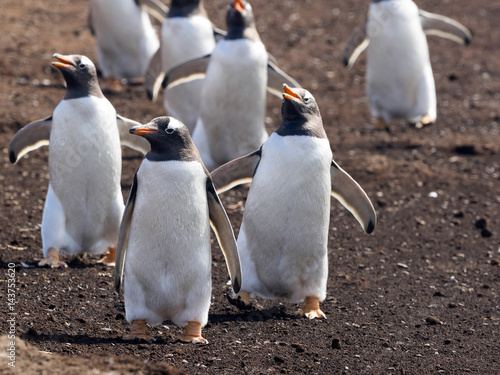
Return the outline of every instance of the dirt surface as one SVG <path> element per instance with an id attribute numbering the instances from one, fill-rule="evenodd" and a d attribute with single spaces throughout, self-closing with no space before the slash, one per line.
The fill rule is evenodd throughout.
<path id="1" fill-rule="evenodd" d="M 353 217 L 334 200 L 330 227 L 328 297 L 321 307 L 329 319 L 310 321 L 293 317 L 298 306 L 286 302 L 258 300 L 263 310 L 241 313 L 225 301 L 227 273 L 220 250 L 213 244 L 213 302 L 204 335 L 211 343 L 205 347 L 175 342 L 181 330 L 168 322 L 151 330 L 155 343 L 126 343 L 121 338 L 130 328 L 124 318 L 123 298 L 113 291 L 113 270 L 96 263 L 96 258 L 68 259 L 68 269 L 22 268 L 21 262 L 32 264 L 42 257 L 40 227 L 48 181 L 47 148 L 36 150 L 14 165 L 8 162 L 7 145 L 14 133 L 27 123 L 50 115 L 64 95 L 62 76 L 50 65 L 52 53 L 83 53 L 95 61 L 95 43 L 87 27 L 88 2 L 61 0 L 33 1 L 2 0 L 0 7 L 0 166 L 0 265 L 2 276 L 0 333 L 10 333 L 7 287 L 9 263 L 15 263 L 15 336 L 32 346 L 27 348 L 19 340 L 16 373 L 162 373 L 168 364 L 189 373 L 218 374 L 302 373 L 321 374 L 500 374 L 500 265 L 500 133 L 500 38 L 498 2 L 488 0 L 418 1 L 420 8 L 453 17 L 471 29 L 475 37 L 469 48 L 432 36 L 429 40 L 438 98 L 438 120 L 435 125 L 418 131 L 398 122 L 391 123 L 390 133 L 374 131 L 364 93 L 365 55 L 348 71 L 341 64 L 341 50 L 351 30 L 364 19 L 368 0 L 342 2 L 299 0 L 252 2 L 261 38 L 282 67 L 316 96 L 336 161 L 361 184 L 373 202 L 378 214 L 378 225 L 372 235 L 365 235 Z M 119 113 L 143 123 L 163 113 L 162 103 L 149 103 L 141 86 L 128 86 L 122 94 L 109 97 Z M 236 231 L 240 224 L 246 189 L 235 189 L 222 197 Z M 142 159 L 136 152 L 124 150 L 123 196 L 128 196 L 133 174 Z M 217 26 L 224 28 L 225 0 L 207 1 L 208 13 Z M 280 124 L 280 99 L 270 98 L 267 123 L 271 132 Z M 0 373 L 10 373 L 9 360 L 1 349 Z M 37 362 L 41 368 L 23 367 Z"/>

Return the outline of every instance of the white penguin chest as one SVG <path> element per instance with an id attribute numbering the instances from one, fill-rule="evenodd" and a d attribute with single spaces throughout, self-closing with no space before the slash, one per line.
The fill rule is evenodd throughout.
<path id="1" fill-rule="evenodd" d="M 163 70 L 167 71 L 176 65 L 186 61 L 206 55 L 212 52 L 215 46 L 215 41 L 212 26 L 210 22 L 206 17 L 200 16 L 195 16 L 191 17 L 183 17 L 167 18 L 163 21 L 162 28 L 162 62 Z"/>
<path id="2" fill-rule="evenodd" d="M 165 247 L 171 252 L 188 255 L 193 251 L 210 249 L 209 234 L 209 220 L 206 187 L 207 177 L 200 163 L 196 161 L 189 162 L 181 161 L 168 161 L 156 162 L 144 159 L 137 173 L 137 190 L 130 234 L 130 248 L 138 247 L 143 249 L 146 245 L 152 251 L 164 251 Z"/>

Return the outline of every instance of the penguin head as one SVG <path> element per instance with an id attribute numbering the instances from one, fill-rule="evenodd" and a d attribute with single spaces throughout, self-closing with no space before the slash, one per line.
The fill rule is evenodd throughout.
<path id="1" fill-rule="evenodd" d="M 67 91 L 65 99 L 73 99 L 90 95 L 102 97 L 103 95 L 98 83 L 96 67 L 90 59 L 82 55 L 62 55 L 57 53 L 52 56 L 59 61 L 51 63 L 60 70 L 67 84 Z"/>
<path id="2" fill-rule="evenodd" d="M 151 144 L 151 151 L 145 156 L 150 160 L 155 161 L 178 160 L 199 160 L 199 154 L 191 139 L 189 131 L 187 127 L 177 119 L 167 116 L 163 116 L 154 119 L 146 124 L 133 127 L 129 130 L 130 133 L 144 137 Z"/>
<path id="3" fill-rule="evenodd" d="M 323 127 L 320 111 L 315 99 L 309 91 L 301 88 L 291 88 L 284 83 L 283 88 L 284 89 L 282 106 L 281 110 L 282 114 L 282 123 L 277 133 L 281 135 L 310 135 L 321 138 L 326 138 L 326 134 Z"/>
<path id="4" fill-rule="evenodd" d="M 251 5 L 246 0 L 236 0 L 228 6 L 227 14 L 226 18 L 228 30 L 226 38 L 230 40 L 235 39 L 247 38 L 250 39 L 260 39 L 256 30 L 253 12 Z"/>

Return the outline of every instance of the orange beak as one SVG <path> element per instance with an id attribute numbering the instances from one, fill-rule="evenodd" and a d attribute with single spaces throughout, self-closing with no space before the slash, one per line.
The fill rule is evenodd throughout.
<path id="1" fill-rule="evenodd" d="M 241 13 L 242 12 L 245 10 L 245 7 L 242 0 L 235 0 L 233 7 L 233 9 Z"/>
<path id="2" fill-rule="evenodd" d="M 302 101 L 302 99 L 293 91 L 285 84 L 283 87 L 284 90 L 283 97 L 289 100 L 298 99 L 296 100 Z"/>
<path id="3" fill-rule="evenodd" d="M 138 135 L 142 135 L 149 134 L 157 132 L 157 129 L 155 129 L 147 127 L 133 127 L 135 128 L 131 128 L 129 132 L 132 134 Z"/>
<path id="4" fill-rule="evenodd" d="M 70 68 L 74 67 L 74 63 L 68 59 L 64 56 L 59 54 L 54 54 L 53 57 L 60 61 L 56 62 L 51 63 L 56 67 L 61 68 Z"/>

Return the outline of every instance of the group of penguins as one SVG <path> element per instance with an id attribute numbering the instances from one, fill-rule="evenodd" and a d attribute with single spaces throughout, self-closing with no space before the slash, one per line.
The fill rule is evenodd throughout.
<path id="1" fill-rule="evenodd" d="M 101 263 L 116 264 L 115 285 L 119 292 L 123 283 L 126 317 L 132 328 L 126 339 L 150 339 L 146 324 L 156 325 L 168 320 L 184 328 L 180 341 L 207 344 L 201 330 L 207 322 L 211 296 L 211 259 L 210 226 L 214 231 L 227 264 L 232 289 L 227 300 L 241 309 L 252 308 L 252 297 L 279 298 L 302 304 L 297 314 L 312 319 L 325 316 L 318 304 L 325 299 L 328 271 L 327 249 L 331 194 L 351 212 L 367 234 L 373 232 L 377 215 L 365 191 L 332 159 L 332 153 L 315 97 L 277 67 L 260 40 L 250 4 L 244 0 L 235 0 L 227 7 L 227 33 L 211 25 L 201 0 L 172 0 L 170 8 L 155 0 L 90 0 L 90 24 L 97 41 L 98 64 L 108 89 L 120 91 L 120 80 L 142 78 L 150 97 L 154 99 L 162 86 L 167 116 L 159 117 L 144 125 L 118 115 L 100 89 L 95 64 L 85 56 L 55 54 L 53 64 L 62 73 L 67 85 L 66 95 L 49 117 L 28 124 L 15 135 L 9 145 L 9 157 L 13 164 L 29 151 L 49 144 L 49 185 L 42 218 L 43 257 L 38 266 L 67 267 L 58 254 L 104 254 Z M 426 125 L 436 120 L 436 96 L 425 34 L 435 34 L 466 44 L 472 36 L 466 28 L 451 19 L 419 10 L 412 0 L 372 0 L 366 21 L 352 32 L 344 50 L 344 64 L 349 67 L 367 47 L 366 91 L 371 112 L 380 128 L 396 117 L 413 124 Z M 218 194 L 251 182 L 237 241 Z M 128 200 L 124 206 L 121 189 L 121 144 L 146 154 L 135 174 Z M 282 96 L 282 123 L 269 137 L 264 126 L 266 91 Z M 162 19 L 161 41 L 157 38 L 147 12 Z"/>

